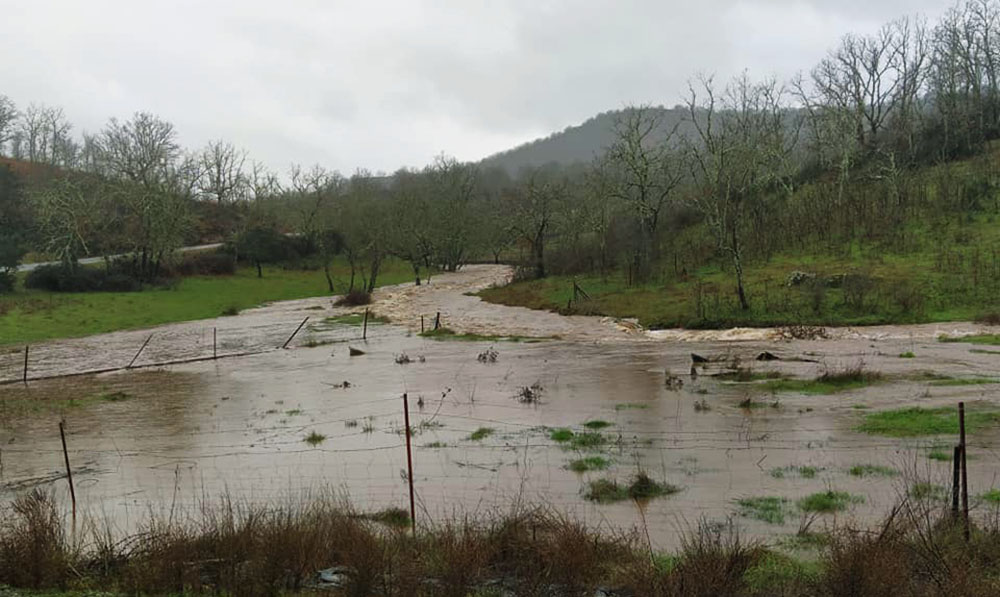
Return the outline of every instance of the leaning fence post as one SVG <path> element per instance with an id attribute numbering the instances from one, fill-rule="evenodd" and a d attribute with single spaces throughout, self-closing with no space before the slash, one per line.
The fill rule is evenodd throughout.
<path id="1" fill-rule="evenodd" d="M 59 427 L 65 463 L 70 491 L 72 506 L 72 513 L 74 524 L 76 520 L 76 504 L 75 491 L 73 483 L 71 469 L 69 460 L 64 430 L 64 422 L 60 420 Z"/>
<path id="2" fill-rule="evenodd" d="M 367 329 L 369 313 L 369 309 L 367 307 L 364 312 L 363 329 L 363 340 L 366 340 L 367 334 Z"/>
<path id="3" fill-rule="evenodd" d="M 28 381 L 28 364 L 29 352 L 30 346 L 26 345 L 24 352 L 24 358 L 23 375 L 22 379 L 24 384 L 27 385 Z"/>
<path id="4" fill-rule="evenodd" d="M 307 316 L 299 325 L 296 329 L 281 347 L 283 349 L 287 348 L 288 345 L 294 338 L 306 323 L 310 319 Z"/>
<path id="5" fill-rule="evenodd" d="M 408 475 L 410 510 L 411 525 L 413 535 L 416 536 L 415 514 L 414 485 L 411 444 L 411 433 L 409 419 L 408 398 L 405 392 L 403 396 L 405 433 L 407 453 Z"/>
<path id="6" fill-rule="evenodd" d="M 126 369 L 130 369 L 148 344 L 153 336 L 153 334 L 150 334 L 137 352 L 132 359 Z"/>
<path id="7" fill-rule="evenodd" d="M 966 441 L 965 412 L 964 402 L 959 402 L 959 415 L 961 458 L 961 478 L 962 504 L 964 531 L 964 538 L 968 543 L 970 536 L 970 528 L 968 498 L 967 446 Z"/>
<path id="8" fill-rule="evenodd" d="M 440 323 L 441 315 L 439 310 L 436 314 L 436 316 L 434 325 L 434 329 L 435 331 L 439 329 L 440 327 Z"/>

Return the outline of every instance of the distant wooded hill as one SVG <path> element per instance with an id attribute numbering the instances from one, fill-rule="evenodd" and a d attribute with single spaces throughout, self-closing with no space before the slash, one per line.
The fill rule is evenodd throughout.
<path id="1" fill-rule="evenodd" d="M 612 110 L 597 115 L 576 126 L 571 126 L 561 131 L 485 158 L 481 163 L 484 167 L 500 167 L 515 176 L 521 169 L 539 167 L 553 162 L 563 165 L 571 165 L 577 163 L 589 163 L 613 143 L 616 120 L 621 118 L 626 110 Z M 659 107 L 649 108 L 662 116 L 660 129 L 665 133 L 679 125 L 683 128 L 683 123 L 689 114 L 687 108 L 679 106 L 672 108 Z"/>

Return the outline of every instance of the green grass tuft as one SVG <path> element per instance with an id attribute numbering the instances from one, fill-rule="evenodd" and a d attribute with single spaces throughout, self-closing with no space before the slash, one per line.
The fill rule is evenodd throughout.
<path id="1" fill-rule="evenodd" d="M 740 515 L 773 524 L 783 524 L 789 507 L 789 499 L 775 496 L 763 496 L 761 497 L 750 497 L 738 499 L 736 503 L 741 507 Z"/>
<path id="2" fill-rule="evenodd" d="M 629 410 L 648 409 L 650 405 L 643 403 L 621 403 L 615 405 L 615 410 L 618 411 Z"/>
<path id="3" fill-rule="evenodd" d="M 865 464 L 860 465 L 854 465 L 848 471 L 850 475 L 858 477 L 870 477 L 874 476 L 889 477 L 896 476 L 900 473 L 893 468 L 879 465 Z"/>
<path id="4" fill-rule="evenodd" d="M 991 504 L 996 505 L 1000 505 L 1000 489 L 994 488 L 982 494 L 980 494 L 979 498 L 984 501 Z"/>
<path id="5" fill-rule="evenodd" d="M 584 496 L 588 500 L 603 504 L 611 503 L 627 499 L 644 500 L 673 494 L 679 492 L 680 488 L 673 485 L 657 482 L 644 473 L 637 473 L 628 486 L 623 485 L 612 479 L 598 479 L 590 482 Z"/>
<path id="6" fill-rule="evenodd" d="M 473 441 L 480 441 L 490 436 L 494 433 L 494 429 L 486 427 L 481 427 L 476 430 L 470 434 L 469 439 Z"/>
<path id="7" fill-rule="evenodd" d="M 800 499 L 797 503 L 799 509 L 805 512 L 826 513 L 840 512 L 847 509 L 849 505 L 865 502 L 864 497 L 860 496 L 852 495 L 846 492 L 829 490 L 824 492 L 815 493 Z"/>
<path id="8" fill-rule="evenodd" d="M 550 438 L 554 441 L 562 443 L 570 441 L 574 435 L 573 431 L 567 428 L 558 428 L 560 429 L 555 429 L 550 432 Z"/>
<path id="9" fill-rule="evenodd" d="M 952 337 L 946 336 L 940 336 L 938 341 L 952 343 L 967 343 L 979 345 L 989 345 L 1000 346 L 1000 334 L 982 334 L 978 335 L 972 335 Z"/>
<path id="10" fill-rule="evenodd" d="M 592 456 L 571 461 L 567 466 L 568 469 L 574 472 L 580 473 L 597 470 L 606 470 L 610 465 L 610 461 L 603 457 L 597 456 Z"/>
<path id="11" fill-rule="evenodd" d="M 816 477 L 819 472 L 825 470 L 823 467 L 819 467 L 806 465 L 796 465 L 770 469 L 769 475 L 774 478 L 784 478 L 791 473 L 803 478 L 812 479 Z"/>
<path id="12" fill-rule="evenodd" d="M 592 420 L 584 423 L 583 426 L 589 429 L 595 430 L 599 430 L 608 427 L 612 426 L 613 424 L 609 422 L 601 420 Z"/>
<path id="13" fill-rule="evenodd" d="M 911 351 L 906 351 L 908 352 L 904 352 L 899 355 L 900 358 L 910 359 L 915 358 L 916 355 Z"/>
<path id="14" fill-rule="evenodd" d="M 316 431 L 312 431 L 309 435 L 304 438 L 304 441 L 311 446 L 316 446 L 323 443 L 326 439 L 326 436 L 318 433 Z"/>

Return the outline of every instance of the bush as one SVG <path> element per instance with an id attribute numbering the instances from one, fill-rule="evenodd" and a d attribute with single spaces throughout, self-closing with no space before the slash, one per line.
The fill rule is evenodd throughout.
<path id="1" fill-rule="evenodd" d="M 0 271 L 0 293 L 9 292 L 13 291 L 16 280 L 16 274 L 6 271 Z"/>
<path id="2" fill-rule="evenodd" d="M 236 264 L 232 255 L 220 252 L 187 253 L 180 261 L 168 269 L 168 275 L 179 276 L 183 277 L 200 275 L 207 276 L 219 276 L 236 274 Z"/>
<path id="3" fill-rule="evenodd" d="M 355 289 L 342 297 L 335 303 L 339 306 L 357 306 L 370 304 L 371 300 L 371 295 L 363 290 Z"/>
<path id="4" fill-rule="evenodd" d="M 79 267 L 72 269 L 60 264 L 41 266 L 31 271 L 25 279 L 25 287 L 30 289 L 45 290 L 53 292 L 89 292 L 98 291 L 121 292 L 129 292 L 141 290 L 142 286 L 138 280 L 123 272 L 114 270 L 110 272 L 100 269 Z"/>

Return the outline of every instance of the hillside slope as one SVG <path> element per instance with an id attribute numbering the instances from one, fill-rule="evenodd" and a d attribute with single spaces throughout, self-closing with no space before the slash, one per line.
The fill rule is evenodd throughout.
<path id="1" fill-rule="evenodd" d="M 625 113 L 625 109 L 605 111 L 576 126 L 571 126 L 561 131 L 485 158 L 480 164 L 486 168 L 497 167 L 505 169 L 510 175 L 515 175 L 523 168 L 539 167 L 554 162 L 566 166 L 578 163 L 589 163 L 614 141 L 614 132 L 616 121 Z M 683 107 L 666 108 L 659 106 L 650 109 L 661 115 L 661 130 L 663 134 L 675 127 L 683 123 L 688 114 L 687 109 Z"/>

